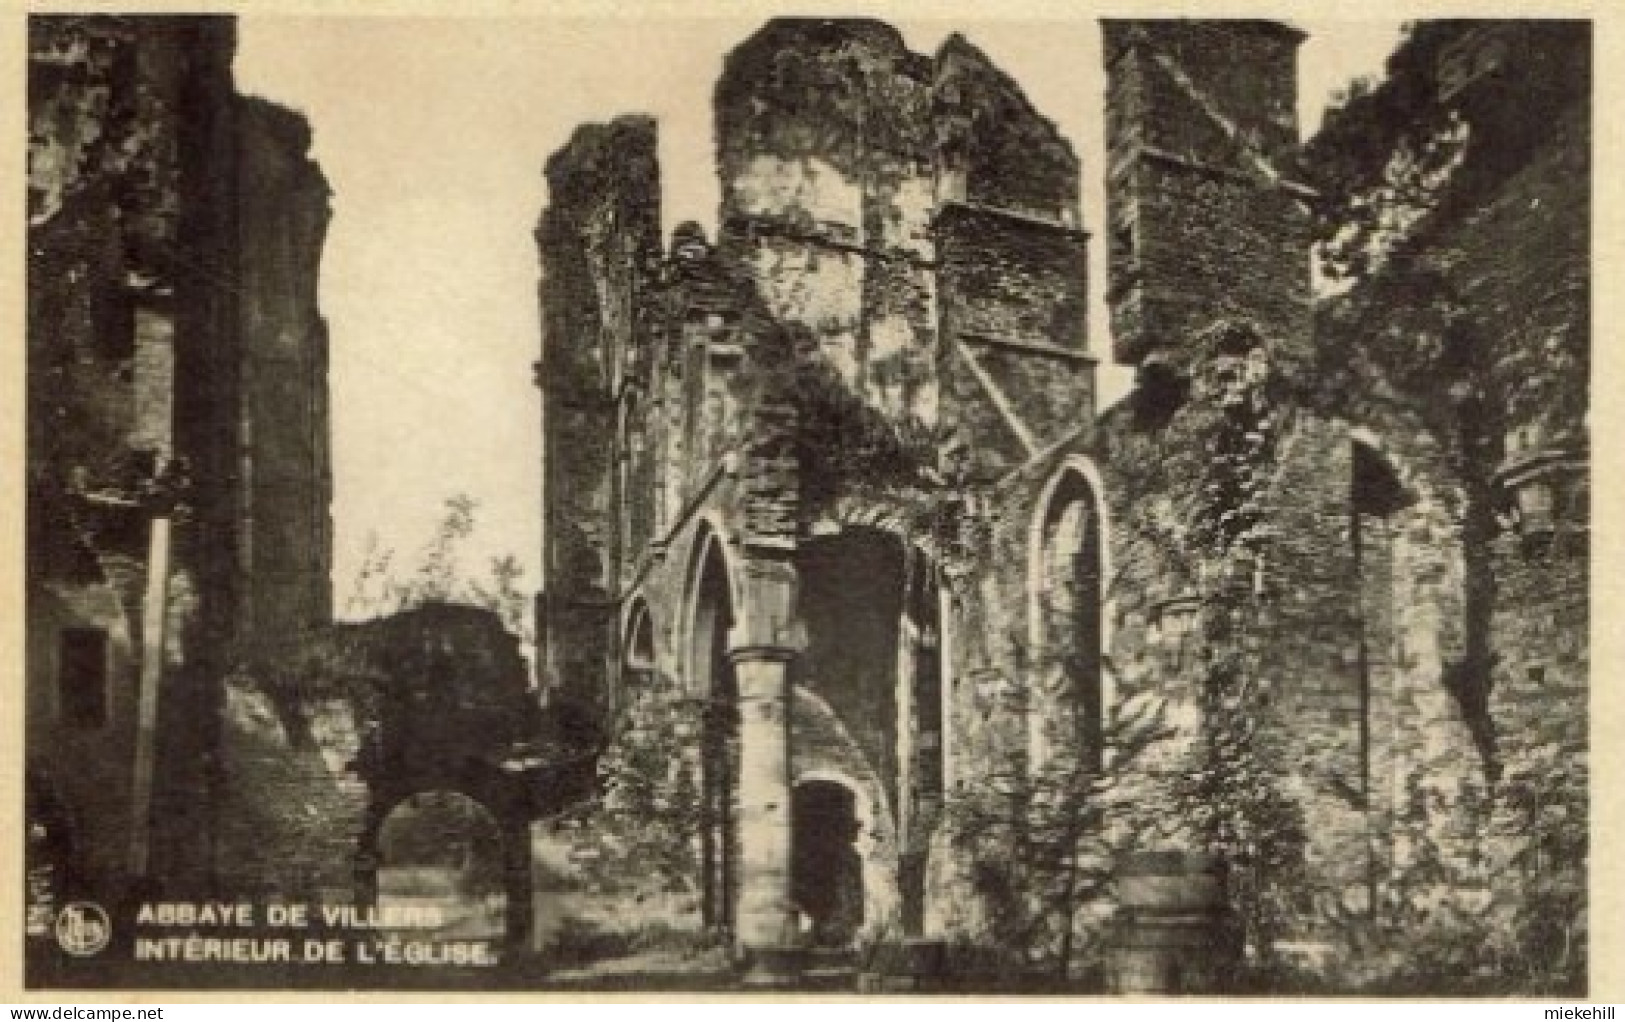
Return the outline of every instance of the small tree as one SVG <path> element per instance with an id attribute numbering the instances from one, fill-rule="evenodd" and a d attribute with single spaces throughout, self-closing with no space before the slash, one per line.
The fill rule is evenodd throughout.
<path id="1" fill-rule="evenodd" d="M 470 572 L 464 564 L 463 547 L 476 532 L 478 501 L 461 493 L 445 500 L 445 513 L 418 557 L 416 567 L 402 574 L 399 555 L 372 536 L 345 603 L 345 614 L 367 623 L 322 623 L 288 643 L 284 636 L 271 643 L 251 635 L 241 648 L 237 676 L 264 691 L 273 701 L 294 741 L 309 740 L 307 714 L 313 702 L 337 698 L 349 703 L 359 729 L 376 728 L 387 688 L 398 681 L 385 676 L 378 643 L 386 630 L 398 646 L 405 637 L 401 628 L 384 628 L 386 618 L 436 605 L 472 607 L 493 613 L 507 633 L 518 638 L 520 652 L 530 648 L 533 632 L 528 620 L 529 598 L 523 587 L 523 569 L 512 555 L 492 559 L 483 575 Z M 502 654 L 477 641 L 466 649 L 467 657 Z M 490 674 L 494 664 L 480 664 L 473 672 Z"/>
<path id="2" fill-rule="evenodd" d="M 529 620 L 530 599 L 524 585 L 524 568 L 512 553 L 490 559 L 483 574 L 470 571 L 464 562 L 464 547 L 477 531 L 478 500 L 461 493 L 445 499 L 443 514 L 431 538 L 420 553 L 416 567 L 403 576 L 397 570 L 398 555 L 394 549 L 381 546 L 375 533 L 369 536 L 367 548 L 345 604 L 345 614 L 352 618 L 374 618 L 431 603 L 462 603 L 497 612 L 505 627 L 530 649 L 535 635 Z"/>
<path id="3" fill-rule="evenodd" d="M 649 686 L 629 691 L 608 731 L 609 738 L 599 761 L 599 797 L 575 807 L 567 817 L 570 823 L 589 832 L 597 854 L 582 865 L 587 886 L 606 891 L 631 891 L 636 893 L 682 894 L 697 889 L 698 868 L 697 841 L 702 819 L 696 743 L 705 706 L 699 701 L 679 698 L 671 683 L 656 681 Z"/>
<path id="4" fill-rule="evenodd" d="M 1169 735 L 1160 701 L 1136 700 L 1108 716 L 1102 734 L 1105 755 L 1097 757 L 1077 732 L 1076 713 L 1070 709 L 1043 719 L 1049 751 L 1039 763 L 1031 762 L 1025 750 L 1011 750 L 978 779 L 949 799 L 946 816 L 955 845 L 969 862 L 971 884 L 988 909 L 989 939 L 1007 955 L 1000 969 L 1026 975 L 1038 970 L 1063 987 L 1075 978 L 1078 966 L 1098 959 L 1112 909 L 1114 865 L 1124 851 L 1138 846 L 1146 828 L 1128 793 L 1147 751 Z M 1030 675 L 1011 687 L 1010 705 L 1025 709 L 1036 692 Z"/>

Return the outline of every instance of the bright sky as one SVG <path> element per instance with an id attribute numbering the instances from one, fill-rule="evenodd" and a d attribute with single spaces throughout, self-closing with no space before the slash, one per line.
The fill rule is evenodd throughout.
<path id="1" fill-rule="evenodd" d="M 426 543 L 448 496 L 464 492 L 481 502 L 472 557 L 514 553 L 525 567 L 527 588 L 538 585 L 540 456 L 538 396 L 529 366 L 538 358 L 537 261 L 532 231 L 547 194 L 540 168 L 579 123 L 639 111 L 659 118 L 666 232 L 686 218 L 714 225 L 718 193 L 713 172 L 711 93 L 725 53 L 760 25 L 759 19 L 630 20 L 243 17 L 236 70 L 240 88 L 305 112 L 314 125 L 315 153 L 332 185 L 334 215 L 323 260 L 321 302 L 330 323 L 336 537 L 334 580 L 340 614 L 371 534 L 409 560 Z M 1101 64 L 1097 24 L 1082 16 L 1068 22 L 898 22 L 913 49 L 932 52 L 949 31 L 959 30 L 1021 83 L 1039 110 L 1055 120 L 1083 157 L 1085 225 L 1097 232 L 1103 218 Z M 1317 124 L 1327 96 L 1359 75 L 1377 74 L 1398 39 L 1398 22 L 1298 22 L 1311 36 L 1300 51 L 1301 119 L 1306 136 Z M 1103 304 L 1103 251 L 1097 242 L 1091 252 L 1091 345 L 1102 360 L 1102 399 L 1115 400 L 1127 385 L 1127 373 L 1110 366 Z"/>

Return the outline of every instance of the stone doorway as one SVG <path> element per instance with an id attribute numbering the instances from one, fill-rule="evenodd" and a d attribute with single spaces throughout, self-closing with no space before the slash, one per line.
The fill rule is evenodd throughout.
<path id="1" fill-rule="evenodd" d="M 808 924 L 811 942 L 818 947 L 847 947 L 854 941 L 864 921 L 864 888 L 862 859 L 856 845 L 860 829 L 854 793 L 844 785 L 829 781 L 801 781 L 792 792 L 792 898 Z"/>
<path id="2" fill-rule="evenodd" d="M 408 935 L 417 939 L 502 940 L 507 932 L 508 897 L 503 830 L 486 806 L 456 791 L 423 791 L 402 799 L 384 818 L 377 836 L 376 904 L 385 917 L 410 918 L 420 922 Z"/>
<path id="3" fill-rule="evenodd" d="M 867 835 L 858 842 L 861 856 L 883 856 L 885 864 L 871 863 L 866 905 L 860 900 L 872 927 L 898 925 L 909 936 L 923 933 L 927 895 L 925 878 L 931 838 L 940 818 L 945 780 L 941 598 L 934 561 L 924 550 L 883 529 L 849 524 L 804 543 L 797 564 L 801 580 L 800 605 L 808 647 L 790 669 L 804 702 L 827 708 L 831 720 L 804 716 L 791 722 L 799 777 L 852 780 L 861 819 L 886 817 L 886 842 Z M 880 791 L 871 794 L 863 785 L 874 776 Z"/>

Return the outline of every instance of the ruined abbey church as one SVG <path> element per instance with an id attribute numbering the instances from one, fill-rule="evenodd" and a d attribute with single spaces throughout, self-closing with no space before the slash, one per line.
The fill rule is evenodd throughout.
<path id="1" fill-rule="evenodd" d="M 714 94 L 721 201 L 715 234 L 662 222 L 655 122 L 635 115 L 581 129 L 546 167 L 551 199 L 540 221 L 545 582 L 538 613 L 550 699 L 608 744 L 611 763 L 658 762 L 643 822 L 670 829 L 681 918 L 749 950 L 917 939 L 983 945 L 1104 927 L 1120 949 L 1158 908 L 1145 890 L 1206 890 L 1233 921 L 1208 928 L 1203 954 L 1334 969 L 1352 920 L 1432 932 L 1452 904 L 1493 917 L 1490 934 L 1514 934 L 1526 916 L 1565 917 L 1538 897 L 1584 898 L 1584 848 L 1562 848 L 1554 822 L 1586 814 L 1589 34 L 1557 23 L 1449 23 L 1416 27 L 1382 83 L 1306 144 L 1296 123 L 1298 30 L 1267 22 L 1105 22 L 1106 165 L 1084 168 L 1068 140 L 979 49 L 957 35 L 926 56 L 877 21 L 773 20 L 730 53 Z M 1111 358 L 1137 371 L 1134 390 L 1109 408 L 1097 402 L 1086 253 L 1107 246 Z M 1076 802 L 1068 852 L 1039 862 L 1040 839 L 987 807 L 1014 804 L 1028 823 Z M 1078 198 L 1083 173 L 1106 175 L 1109 222 L 1084 224 Z M 1349 257 L 1330 286 L 1312 282 L 1312 264 L 1338 246 Z M 1050 903 L 1065 920 L 1009 932 L 1011 913 L 1042 917 Z M 1361 213 L 1383 202 L 1400 211 L 1373 227 Z"/>

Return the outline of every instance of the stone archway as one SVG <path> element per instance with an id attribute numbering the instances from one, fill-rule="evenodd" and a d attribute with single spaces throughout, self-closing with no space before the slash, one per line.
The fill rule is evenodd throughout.
<path id="1" fill-rule="evenodd" d="M 598 774 L 595 754 L 536 765 L 512 761 L 467 761 L 454 769 L 431 762 L 418 771 L 385 779 L 369 778 L 371 797 L 356 844 L 354 870 L 356 900 L 363 909 L 379 906 L 381 894 L 401 892 L 390 883 L 401 878 L 382 875 L 389 865 L 410 865 L 409 860 L 388 854 L 386 840 L 398 842 L 395 830 L 403 825 L 398 814 L 405 805 L 429 816 L 425 799 L 453 809 L 451 815 L 462 818 L 441 832 L 447 850 L 421 856 L 432 871 L 438 871 L 441 889 L 455 889 L 451 876 L 455 848 L 473 852 L 471 888 L 489 893 L 491 869 L 497 869 L 504 900 L 500 937 L 510 949 L 528 945 L 533 924 L 530 824 L 534 820 L 559 813 L 571 803 L 591 797 Z M 424 876 L 424 886 L 433 887 L 436 881 Z M 433 835 L 421 839 L 433 846 Z M 406 847 L 420 839 L 412 837 Z"/>
<path id="2" fill-rule="evenodd" d="M 728 653 L 728 634 L 735 620 L 730 579 L 719 542 L 708 533 L 698 541 L 692 585 L 687 669 L 689 692 L 704 700 L 701 742 L 701 814 L 700 827 L 702 898 L 702 917 L 707 928 L 729 939 L 736 933 L 740 887 L 738 815 L 739 765 L 739 689 L 734 667 Z"/>
<path id="3" fill-rule="evenodd" d="M 792 828 L 791 897 L 809 924 L 812 944 L 822 947 L 848 947 L 864 926 L 866 912 L 862 856 L 857 846 L 862 829 L 855 792 L 846 785 L 830 780 L 811 779 L 798 782 L 792 790 L 791 811 Z"/>
<path id="4" fill-rule="evenodd" d="M 939 825 L 944 798 L 944 664 L 938 567 L 928 553 L 906 536 L 869 526 L 849 525 L 810 540 L 799 550 L 800 608 L 808 646 L 791 671 L 798 691 L 797 716 L 792 722 L 799 776 L 803 763 L 839 765 L 854 780 L 874 776 L 880 792 L 875 811 L 889 815 L 890 855 L 895 856 L 888 882 L 895 894 L 896 921 L 906 935 L 922 934 L 929 895 L 926 883 L 931 836 Z M 870 917 L 883 910 L 870 896 Z M 822 711 L 810 717 L 804 711 L 815 703 Z"/>
<path id="5" fill-rule="evenodd" d="M 640 595 L 632 602 L 621 644 L 621 658 L 618 684 L 614 702 L 616 712 L 624 712 L 650 693 L 656 682 L 656 657 L 653 619 L 646 599 Z"/>
<path id="6" fill-rule="evenodd" d="M 501 941 L 507 936 L 510 898 L 505 830 L 489 808 L 462 792 L 443 790 L 419 791 L 400 800 L 383 817 L 377 832 L 376 904 L 385 918 L 416 918 L 425 924 L 413 929 L 412 936 L 421 938 Z"/>

